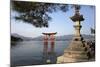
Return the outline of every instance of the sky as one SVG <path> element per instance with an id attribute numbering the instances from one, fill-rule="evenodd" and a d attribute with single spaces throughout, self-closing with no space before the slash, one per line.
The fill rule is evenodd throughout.
<path id="1" fill-rule="evenodd" d="M 43 32 L 57 32 L 57 33 L 56 37 L 57 36 L 67 35 L 74 34 L 74 30 L 75 31 L 73 26 L 75 23 L 69 18 L 74 15 L 74 9 L 70 9 L 66 12 L 59 11 L 55 12 L 54 12 L 48 15 L 53 18 L 51 19 L 53 20 L 49 21 L 49 27 L 47 28 L 37 28 L 30 24 L 24 23 L 23 21 L 19 21 L 14 19 L 13 16 L 18 15 L 18 13 L 11 10 L 11 33 L 16 33 L 23 36 L 28 37 L 36 37 L 41 36 Z M 91 34 L 90 30 L 91 26 L 93 28 L 95 28 L 95 7 L 91 7 L 88 5 L 82 5 L 81 9 L 80 10 L 80 14 L 82 14 L 85 20 L 81 22 L 82 27 L 81 32 L 81 34 Z"/>

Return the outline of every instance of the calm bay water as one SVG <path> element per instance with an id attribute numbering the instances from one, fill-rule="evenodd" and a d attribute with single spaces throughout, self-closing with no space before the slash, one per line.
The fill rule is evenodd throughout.
<path id="1" fill-rule="evenodd" d="M 50 63 L 55 64 L 57 60 L 57 57 L 63 54 L 64 49 L 67 47 L 70 42 L 68 41 L 55 41 L 55 43 L 52 48 L 49 41 L 48 44 L 48 48 L 44 46 L 47 46 L 45 45 L 44 45 L 43 41 L 21 41 L 23 42 L 18 42 L 16 45 L 11 47 L 11 65 L 13 66 L 17 66 L 30 65 L 34 65 L 47 64 L 47 61 L 50 60 Z"/>

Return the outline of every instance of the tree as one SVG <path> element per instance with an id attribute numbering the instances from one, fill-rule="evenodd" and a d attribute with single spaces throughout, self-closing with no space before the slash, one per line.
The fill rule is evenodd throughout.
<path id="1" fill-rule="evenodd" d="M 91 28 L 90 27 L 91 33 L 91 34 L 95 34 L 95 29 Z"/>
<path id="2" fill-rule="evenodd" d="M 29 23 L 36 27 L 48 27 L 49 24 L 48 23 L 52 18 L 47 14 L 49 13 L 56 12 L 58 10 L 62 10 L 60 11 L 66 12 L 68 9 L 68 5 L 67 4 L 63 4 L 49 3 L 45 3 L 33 2 L 19 1 L 11 1 L 11 6 L 12 8 L 11 9 L 18 12 L 20 14 L 17 16 L 15 16 L 16 21 L 17 20 L 21 20 L 25 22 Z"/>

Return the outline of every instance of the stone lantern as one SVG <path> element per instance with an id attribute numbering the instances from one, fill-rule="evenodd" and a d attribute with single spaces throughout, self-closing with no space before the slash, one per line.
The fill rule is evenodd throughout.
<path id="1" fill-rule="evenodd" d="M 74 24 L 75 32 L 75 33 L 73 38 L 71 42 L 68 47 L 64 50 L 64 54 L 61 56 L 57 58 L 57 63 L 63 63 L 76 62 L 81 62 L 88 61 L 87 51 L 86 53 L 85 49 L 85 45 L 83 41 L 83 37 L 81 35 L 80 31 L 82 27 L 81 22 L 82 21 L 84 21 L 83 15 L 80 14 L 79 9 L 80 11 L 80 6 L 76 5 L 74 5 L 75 11 L 75 12 L 74 16 L 70 17 L 70 19 L 74 22 L 75 26 Z"/>

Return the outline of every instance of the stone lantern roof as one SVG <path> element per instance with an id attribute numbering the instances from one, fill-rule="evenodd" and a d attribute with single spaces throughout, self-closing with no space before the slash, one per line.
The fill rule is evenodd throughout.
<path id="1" fill-rule="evenodd" d="M 83 15 L 80 15 L 79 10 L 80 10 L 80 6 L 76 5 L 75 6 L 75 12 L 74 16 L 70 17 L 73 22 L 80 21 L 84 21 Z"/>
<path id="2" fill-rule="evenodd" d="M 75 14 L 74 16 L 70 17 L 73 22 L 80 21 L 84 21 L 83 15 L 79 15 Z"/>

